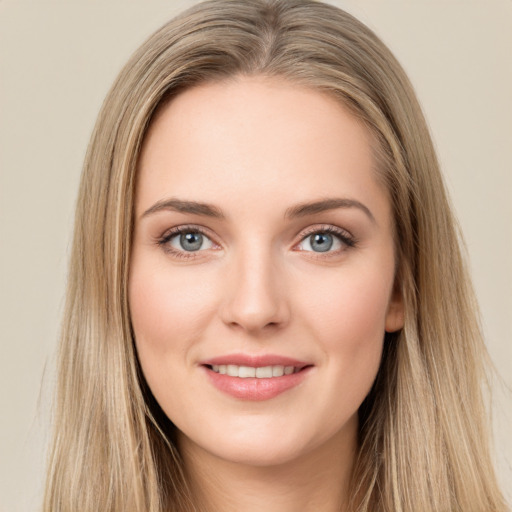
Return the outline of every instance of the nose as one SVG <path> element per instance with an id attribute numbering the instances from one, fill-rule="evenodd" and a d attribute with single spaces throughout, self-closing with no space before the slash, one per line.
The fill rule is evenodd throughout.
<path id="1" fill-rule="evenodd" d="M 220 315 L 224 323 L 233 328 L 238 328 L 250 333 L 254 334 L 271 329 L 279 329 L 285 326 L 289 321 L 290 313 L 287 297 L 287 292 L 282 273 L 269 251 L 260 250 L 256 252 L 252 250 L 246 250 L 232 261 L 232 266 L 229 270 L 229 276 L 224 283 L 224 298 L 221 308 Z"/>

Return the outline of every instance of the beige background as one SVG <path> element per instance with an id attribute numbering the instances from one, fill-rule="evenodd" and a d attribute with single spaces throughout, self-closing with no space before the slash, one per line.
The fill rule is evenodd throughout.
<path id="1" fill-rule="evenodd" d="M 99 106 L 114 77 L 129 55 L 153 30 L 193 1 L 121 0 L 86 1 L 0 0 L 0 341 L 0 511 L 37 511 L 44 469 L 44 447 L 48 437 L 49 399 L 54 380 L 54 351 L 61 312 L 74 204 L 82 159 Z M 348 10 L 370 25 L 394 51 L 414 83 L 432 129 L 454 203 L 466 237 L 491 355 L 508 385 L 512 387 L 512 252 L 512 0 L 403 0 L 332 1 Z M 497 456 L 501 478 L 510 495 L 512 487 L 511 455 L 512 411 L 510 396 L 499 387 L 497 399 Z"/>

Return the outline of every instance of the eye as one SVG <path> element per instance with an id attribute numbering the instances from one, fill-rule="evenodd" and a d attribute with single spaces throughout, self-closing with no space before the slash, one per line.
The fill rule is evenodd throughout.
<path id="1" fill-rule="evenodd" d="M 178 257 L 193 257 L 193 253 L 213 248 L 215 244 L 212 241 L 201 229 L 194 227 L 180 226 L 168 231 L 158 242 L 166 251 Z"/>
<path id="2" fill-rule="evenodd" d="M 188 231 L 174 236 L 169 240 L 169 244 L 174 248 L 179 250 L 183 250 L 188 252 L 197 251 L 207 249 L 212 247 L 212 243 L 206 236 L 199 232 Z"/>
<path id="3" fill-rule="evenodd" d="M 321 228 L 317 228 L 312 232 L 307 233 L 302 240 L 297 246 L 299 250 L 318 253 L 337 253 L 355 245 L 355 240 L 347 231 L 331 226 Z"/>

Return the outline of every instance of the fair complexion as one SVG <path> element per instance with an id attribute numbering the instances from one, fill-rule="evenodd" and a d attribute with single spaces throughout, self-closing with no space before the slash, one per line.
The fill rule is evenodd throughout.
<path id="1" fill-rule="evenodd" d="M 378 370 L 385 332 L 401 329 L 403 321 L 402 302 L 394 291 L 395 264 L 391 208 L 387 193 L 377 179 L 368 131 L 338 102 L 327 95 L 280 80 L 261 77 L 239 77 L 226 82 L 201 85 L 181 93 L 159 112 L 145 139 L 139 163 L 134 238 L 129 281 L 129 302 L 139 359 L 147 381 L 157 401 L 178 429 L 178 443 L 195 498 L 209 510 L 254 512 L 339 511 L 347 501 L 347 487 L 357 447 L 358 408 L 369 391 Z"/>

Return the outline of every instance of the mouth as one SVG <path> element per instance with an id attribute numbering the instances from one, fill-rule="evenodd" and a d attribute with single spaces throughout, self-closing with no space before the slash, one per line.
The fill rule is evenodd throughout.
<path id="1" fill-rule="evenodd" d="M 306 380 L 315 365 L 284 357 L 273 356 L 253 357 L 242 355 L 232 355 L 230 356 L 222 357 L 203 362 L 200 366 L 203 367 L 211 384 L 220 391 L 238 400 L 251 401 L 262 401 L 271 399 L 287 391 L 297 387 Z"/>

